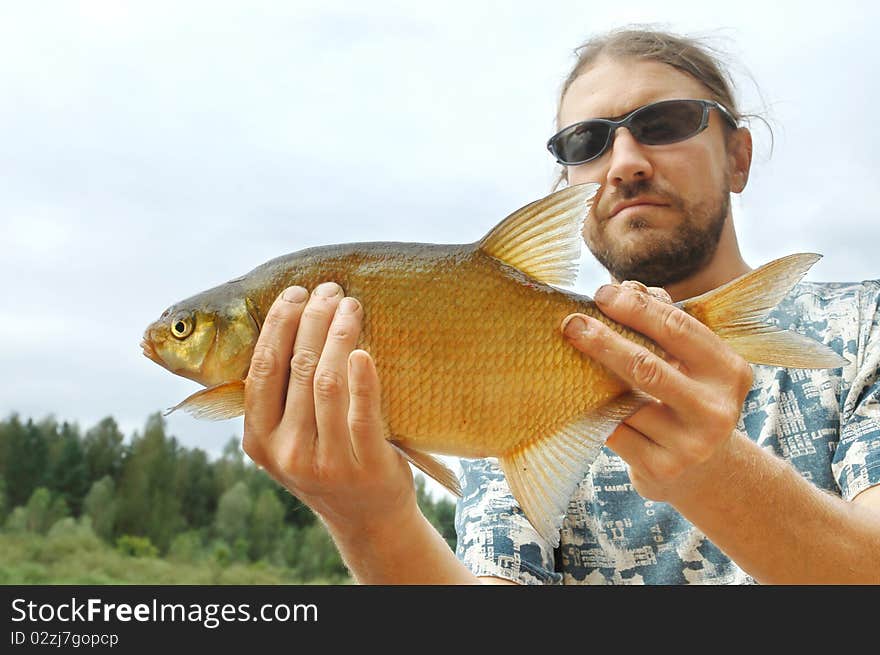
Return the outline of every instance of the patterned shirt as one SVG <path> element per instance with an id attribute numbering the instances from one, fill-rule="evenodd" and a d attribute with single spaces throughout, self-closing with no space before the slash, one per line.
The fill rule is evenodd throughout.
<path id="1" fill-rule="evenodd" d="M 741 584 L 755 581 L 670 505 L 642 498 L 633 488 L 625 461 L 605 447 L 572 497 L 562 526 L 560 546 L 554 551 L 533 529 L 513 499 L 496 459 L 462 460 L 463 494 L 456 509 L 457 555 L 475 575 L 500 577 L 526 584 Z M 763 448 L 784 459 L 814 485 L 848 501 L 880 480 L 880 280 L 857 284 L 801 282 L 767 319 L 785 329 L 793 329 L 831 347 L 851 362 L 841 369 L 798 370 L 755 365 L 753 387 L 745 400 L 738 428 Z"/>

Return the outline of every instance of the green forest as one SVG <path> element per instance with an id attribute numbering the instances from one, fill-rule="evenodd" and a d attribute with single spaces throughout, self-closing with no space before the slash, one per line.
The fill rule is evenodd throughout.
<path id="1" fill-rule="evenodd" d="M 164 419 L 157 413 L 147 419 L 143 430 L 127 440 L 111 416 L 82 433 L 77 423 L 59 422 L 52 417 L 36 421 L 13 414 L 0 424 L 0 584 L 348 584 L 352 582 L 321 521 L 304 505 L 244 456 L 236 439 L 229 440 L 221 456 L 212 461 L 203 450 L 183 448 L 175 437 L 167 434 Z M 434 499 L 426 491 L 424 478 L 419 473 L 415 478 L 420 508 L 454 549 L 454 505 L 448 498 Z"/>

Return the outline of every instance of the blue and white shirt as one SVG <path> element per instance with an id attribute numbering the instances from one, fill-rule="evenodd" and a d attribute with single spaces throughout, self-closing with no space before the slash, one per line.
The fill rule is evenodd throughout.
<path id="1" fill-rule="evenodd" d="M 456 515 L 457 555 L 476 576 L 495 576 L 526 584 L 723 584 L 754 583 L 752 578 L 669 505 L 644 499 L 634 490 L 624 460 L 605 447 L 572 498 L 562 528 L 560 546 L 555 551 L 539 537 L 517 505 L 495 459 L 463 460 L 463 497 L 458 501 Z M 746 399 L 738 427 L 760 446 L 784 459 L 814 485 L 849 500 L 880 480 L 880 280 L 856 284 L 802 282 L 771 314 L 768 321 L 825 343 L 851 362 L 841 369 L 802 370 L 754 365 L 754 384 Z"/>

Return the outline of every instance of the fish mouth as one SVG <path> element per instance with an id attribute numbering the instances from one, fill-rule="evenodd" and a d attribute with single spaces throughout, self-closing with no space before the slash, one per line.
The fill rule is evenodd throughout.
<path id="1" fill-rule="evenodd" d="M 140 344 L 144 355 L 145 356 L 158 364 L 163 365 L 164 364 L 151 343 L 145 339 L 143 339 Z"/>

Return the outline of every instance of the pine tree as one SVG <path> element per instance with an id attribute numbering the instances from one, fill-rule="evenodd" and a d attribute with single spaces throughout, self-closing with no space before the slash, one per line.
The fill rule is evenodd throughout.
<path id="1" fill-rule="evenodd" d="M 74 516 L 79 516 L 84 498 L 90 487 L 87 464 L 77 428 L 65 422 L 62 426 L 56 448 L 50 463 L 50 473 L 49 478 L 52 490 L 61 494 Z"/>
<path id="2" fill-rule="evenodd" d="M 0 439 L 3 443 L 3 460 L 0 464 L 0 472 L 6 481 L 9 506 L 12 508 L 26 504 L 35 489 L 47 483 L 48 455 L 48 443 L 42 430 L 30 420 L 24 425 L 19 420 L 16 414 L 0 426 Z"/>
<path id="3" fill-rule="evenodd" d="M 119 478 L 122 468 L 126 450 L 123 444 L 124 436 L 120 431 L 116 422 L 112 417 L 106 417 L 88 431 L 83 440 L 83 447 L 89 480 L 93 482 L 108 476 L 115 480 Z"/>

